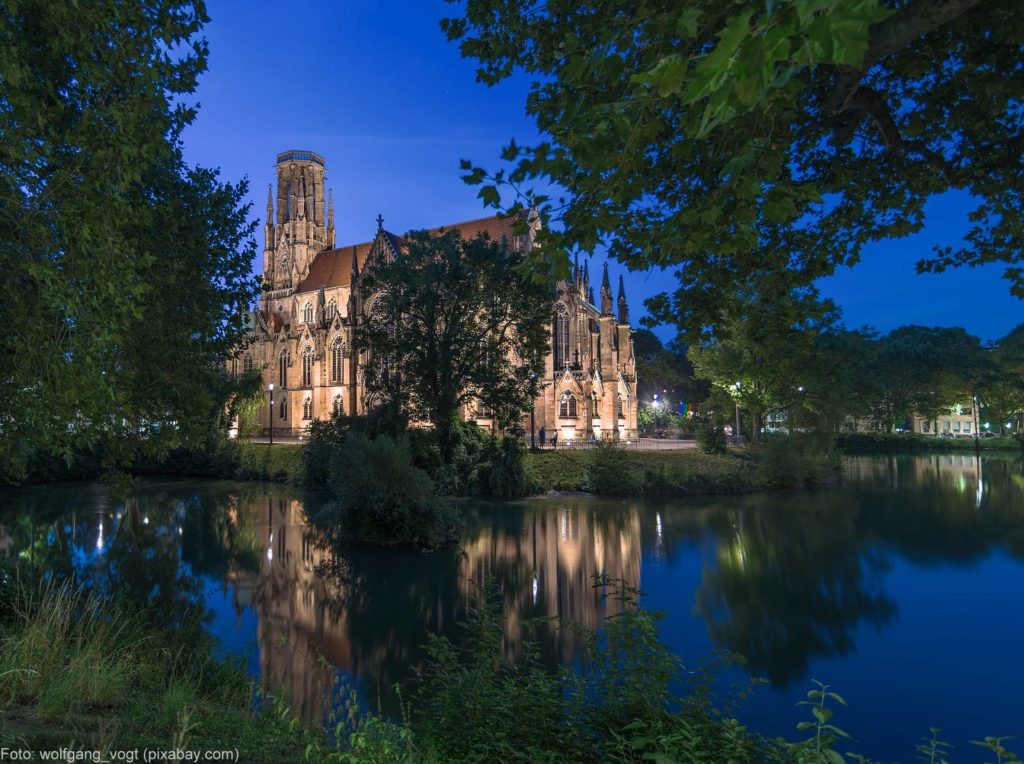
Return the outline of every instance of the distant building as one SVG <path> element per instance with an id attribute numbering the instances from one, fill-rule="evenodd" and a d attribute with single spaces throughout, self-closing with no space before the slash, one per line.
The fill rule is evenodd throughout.
<path id="1" fill-rule="evenodd" d="M 276 210 L 273 192 L 268 190 L 263 271 L 265 292 L 252 316 L 250 343 L 229 365 L 236 374 L 260 369 L 266 386 L 274 384 L 274 411 L 265 406 L 260 415 L 260 427 L 284 435 L 299 435 L 315 419 L 327 419 L 334 413 L 361 414 L 375 406 L 363 383 L 365 357 L 353 351 L 352 336 L 358 322 L 365 319 L 361 277 L 377 261 L 402 256 L 404 237 L 387 231 L 378 216 L 376 235 L 368 242 L 336 247 L 333 197 L 324 190 L 325 160 L 309 151 L 290 151 L 277 155 Z M 569 279 L 558 284 L 558 296 L 550 314 L 551 344 L 534 409 L 535 426 L 560 435 L 561 442 L 608 435 L 617 438 L 636 437 L 636 374 L 626 298 L 621 277 L 615 302 L 606 265 L 603 273 L 599 303 L 594 301 L 587 267 L 574 267 Z M 495 216 L 434 228 L 460 231 L 464 239 L 483 235 L 525 255 L 533 246 L 536 223 L 525 236 L 514 232 L 511 218 Z M 488 428 L 494 425 L 489 411 L 467 406 L 465 418 Z"/>
<path id="2" fill-rule="evenodd" d="M 912 414 L 902 425 L 896 425 L 895 431 L 943 437 L 974 437 L 980 421 L 975 401 L 969 399 L 965 402 L 953 405 L 934 418 L 926 418 L 916 413 Z M 861 417 L 848 419 L 843 429 L 849 432 L 880 432 L 884 430 L 875 419 Z"/>
<path id="3" fill-rule="evenodd" d="M 974 400 L 969 400 L 965 403 L 957 404 L 952 406 L 937 417 L 927 419 L 917 414 L 913 415 L 910 419 L 910 431 L 914 433 L 950 437 L 974 437 L 980 419 Z"/>

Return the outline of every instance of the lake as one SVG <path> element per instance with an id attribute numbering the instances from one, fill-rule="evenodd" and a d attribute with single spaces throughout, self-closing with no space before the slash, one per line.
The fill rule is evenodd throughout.
<path id="1" fill-rule="evenodd" d="M 480 581 L 499 583 L 510 656 L 521 652 L 525 620 L 551 614 L 595 628 L 615 605 L 603 603 L 592 586 L 595 571 L 638 584 L 647 607 L 666 610 L 662 636 L 692 668 L 720 650 L 741 653 L 747 664 L 723 669 L 718 686 L 757 676 L 767 681 L 736 714 L 760 733 L 795 738 L 806 711 L 795 706 L 815 679 L 828 683 L 850 703 L 834 720 L 856 738 L 849 749 L 888 761 L 912 759 L 915 745 L 935 725 L 952 744 L 954 761 L 985 760 L 968 742 L 989 735 L 1024 735 L 1024 465 L 1019 457 L 944 455 L 847 458 L 843 484 L 822 490 L 663 501 L 598 499 L 588 496 L 548 496 L 507 503 L 462 502 L 467 526 L 459 546 L 433 551 L 332 549 L 306 525 L 305 514 L 323 499 L 274 485 L 192 480 L 143 481 L 121 502 L 101 484 L 65 484 L 0 492 L 0 556 L 29 558 L 60 577 L 75 573 L 84 583 L 148 602 L 167 623 L 200 613 L 224 652 L 243 656 L 252 674 L 288 695 L 301 719 L 314 723 L 354 683 L 366 700 L 394 710 L 391 687 L 421 661 L 428 632 L 459 635 L 457 625 Z M 532 630 L 549 664 L 571 664 L 580 657 L 578 636 L 549 624 Z"/>

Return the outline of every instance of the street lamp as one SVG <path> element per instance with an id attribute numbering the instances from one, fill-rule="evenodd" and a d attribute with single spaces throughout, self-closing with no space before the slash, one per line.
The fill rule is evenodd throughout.
<path id="1" fill-rule="evenodd" d="M 653 397 L 654 418 L 655 436 L 657 438 L 657 433 L 659 426 L 658 416 L 660 404 L 659 396 L 656 392 Z"/>
<path id="2" fill-rule="evenodd" d="M 737 445 L 741 442 L 741 423 L 740 410 L 738 398 L 742 385 L 740 381 L 737 381 L 734 386 L 737 393 L 737 399 L 735 405 L 736 427 L 735 436 Z"/>
<path id="3" fill-rule="evenodd" d="M 531 404 L 530 414 L 531 422 L 530 447 L 531 451 L 535 450 L 535 416 L 536 394 L 536 390 L 534 389 L 537 377 L 535 373 L 531 372 L 529 376 L 531 383 L 531 390 L 533 397 Z"/>
<path id="4" fill-rule="evenodd" d="M 266 386 L 269 391 L 270 389 L 270 411 L 268 412 L 269 416 L 270 428 L 270 445 L 273 445 L 273 382 Z"/>

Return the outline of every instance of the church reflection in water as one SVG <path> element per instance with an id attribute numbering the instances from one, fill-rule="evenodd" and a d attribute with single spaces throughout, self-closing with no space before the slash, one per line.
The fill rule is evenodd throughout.
<path id="1" fill-rule="evenodd" d="M 83 585 L 133 600 L 171 627 L 198 616 L 221 642 L 235 650 L 254 639 L 253 667 L 269 691 L 285 695 L 303 721 L 314 722 L 339 705 L 351 679 L 365 703 L 397 712 L 393 687 L 423 663 L 430 633 L 461 639 L 460 624 L 483 584 L 490 581 L 505 622 L 504 650 L 510 658 L 522 655 L 525 639 L 537 644 L 547 665 L 577 665 L 583 656 L 580 633 L 560 626 L 551 617 L 596 629 L 620 604 L 593 587 L 596 572 L 650 591 L 652 605 L 672 612 L 661 635 L 685 659 L 699 659 L 717 647 L 744 655 L 750 673 L 768 677 L 777 688 L 805 685 L 815 660 L 855 655 L 865 628 L 888 630 L 940 567 L 953 565 L 967 586 L 997 602 L 1017 594 L 1005 572 L 979 573 L 982 562 L 998 553 L 1016 565 L 1024 558 L 1024 461 L 1019 458 L 953 454 L 848 458 L 843 485 L 831 489 L 688 499 L 674 502 L 608 501 L 585 496 L 558 496 L 495 504 L 467 501 L 460 505 L 466 526 L 459 544 L 431 551 L 336 548 L 306 521 L 319 502 L 290 489 L 268 485 L 201 481 L 143 481 L 122 501 L 98 484 L 29 488 L 0 495 L 0 558 L 24 560 L 58 578 L 74 576 Z M 905 570 L 902 587 L 893 584 L 900 567 Z"/>
<path id="2" fill-rule="evenodd" d="M 232 498 L 227 513 L 230 539 L 260 539 L 258 567 L 232 566 L 227 576 L 237 614 L 252 606 L 257 616 L 259 661 L 262 680 L 272 691 L 286 694 L 303 721 L 317 720 L 336 696 L 339 670 L 355 677 L 371 701 L 389 705 L 391 684 L 407 677 L 410 668 L 421 664 L 429 632 L 458 638 L 457 624 L 489 581 L 497 590 L 506 630 L 505 649 L 511 659 L 521 654 L 524 636 L 537 639 L 549 664 L 570 664 L 579 657 L 580 634 L 551 622 L 533 628 L 530 619 L 552 617 L 597 630 L 605 616 L 616 613 L 621 606 L 614 598 L 603 599 L 593 580 L 595 572 L 637 584 L 641 577 L 640 508 L 619 505 L 599 511 L 586 499 L 543 500 L 501 507 L 502 520 L 476 518 L 477 505 L 469 507 L 470 526 L 458 548 L 431 551 L 336 549 L 308 524 L 303 502 L 295 498 Z"/>

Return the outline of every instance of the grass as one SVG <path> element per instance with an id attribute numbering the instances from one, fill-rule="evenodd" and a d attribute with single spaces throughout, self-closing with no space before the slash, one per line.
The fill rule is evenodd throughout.
<path id="1" fill-rule="evenodd" d="M 735 450 L 725 455 L 703 454 L 693 450 L 665 451 L 624 451 L 615 451 L 615 458 L 620 461 L 626 484 L 639 488 L 642 495 L 731 494 L 749 492 L 760 488 L 756 458 L 751 451 Z M 529 451 L 526 456 L 526 471 L 537 492 L 552 491 L 590 491 L 588 468 L 596 450 Z M 624 493 L 638 493 L 635 489 Z"/>
<path id="2" fill-rule="evenodd" d="M 39 749 L 69 745 L 101 751 L 143 748 L 238 749 L 241 761 L 265 762 L 302 760 L 307 745 L 318 742 L 317 735 L 298 728 L 281 708 L 260 712 L 253 709 L 253 685 L 240 667 L 213 659 L 208 639 L 200 634 L 169 634 L 159 631 L 140 614 L 130 614 L 67 583 L 46 582 L 29 586 L 16 580 L 4 584 L 0 606 L 0 745 Z"/>
<path id="3" fill-rule="evenodd" d="M 976 449 L 988 451 L 1006 451 L 1021 452 L 1024 448 L 1024 438 L 1012 436 L 981 438 L 976 441 L 972 438 L 945 438 L 926 435 L 905 433 L 841 433 L 837 439 L 837 447 L 845 453 L 912 452 L 939 451 L 972 451 Z"/>
<path id="4" fill-rule="evenodd" d="M 238 445 L 239 453 L 239 462 L 235 474 L 231 476 L 237 479 L 269 480 L 294 484 L 302 483 L 302 445 L 294 444 L 283 444 L 271 446 L 263 444 L 242 443 Z"/>

